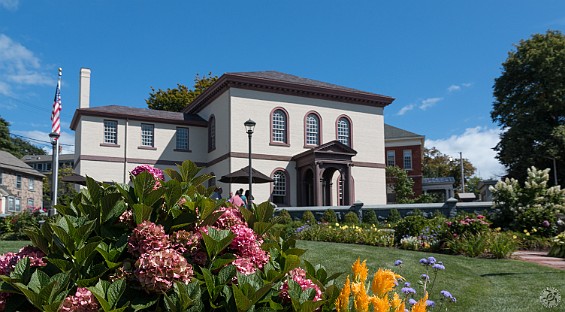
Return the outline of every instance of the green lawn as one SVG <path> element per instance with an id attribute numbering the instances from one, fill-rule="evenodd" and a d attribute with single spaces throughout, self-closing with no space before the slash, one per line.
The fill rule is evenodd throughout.
<path id="1" fill-rule="evenodd" d="M 450 311 L 513 311 L 525 311 L 529 312 L 540 311 L 565 311 L 565 271 L 553 269 L 535 264 L 514 260 L 477 259 L 460 256 L 455 256 L 409 251 L 392 248 L 387 248 L 358 245 L 304 241 L 298 241 L 296 246 L 307 250 L 303 258 L 313 263 L 319 263 L 325 266 L 330 273 L 341 272 L 350 273 L 352 264 L 358 257 L 362 260 L 366 259 L 371 276 L 378 267 L 389 268 L 393 269 L 415 285 L 420 275 L 424 272 L 424 267 L 417 262 L 423 257 L 434 256 L 438 261 L 442 261 L 447 269 L 438 274 L 435 287 L 432 291 L 432 297 L 438 298 L 439 291 L 446 289 L 457 297 L 457 304 L 451 307 Z M 540 294 L 547 286 L 559 290 L 563 298 L 559 307 L 551 309 L 544 308 L 539 301 Z M 0 241 L 0 254 L 16 250 L 30 243 L 25 241 Z M 401 268 L 394 267 L 393 262 L 398 259 L 403 260 L 404 264 Z M 343 283 L 346 275 L 342 275 L 338 282 Z"/>
<path id="2" fill-rule="evenodd" d="M 362 260 L 366 259 L 370 272 L 371 277 L 378 267 L 389 268 L 393 269 L 415 285 L 419 277 L 424 271 L 424 267 L 419 264 L 419 259 L 433 255 L 438 261 L 443 261 L 447 270 L 439 272 L 431 297 L 437 300 L 440 290 L 449 290 L 457 299 L 457 304 L 451 307 L 451 311 L 529 311 L 565 311 L 565 271 L 550 268 L 516 260 L 479 259 L 456 256 L 409 251 L 392 248 L 374 247 L 370 246 L 306 241 L 298 241 L 296 246 L 307 250 L 303 258 L 313 263 L 319 263 L 323 265 L 332 273 L 344 271 L 350 273 L 352 264 L 358 257 Z M 545 308 L 539 301 L 540 294 L 547 286 L 559 290 L 563 298 L 559 306 L 552 309 Z M 393 262 L 400 258 L 404 263 L 401 268 L 394 267 Z M 345 275 L 339 281 L 343 283 Z"/>
<path id="3" fill-rule="evenodd" d="M 29 245 L 32 243 L 29 241 L 8 241 L 0 240 L 0 254 L 3 254 L 9 252 L 16 252 L 21 248 L 27 245 Z"/>

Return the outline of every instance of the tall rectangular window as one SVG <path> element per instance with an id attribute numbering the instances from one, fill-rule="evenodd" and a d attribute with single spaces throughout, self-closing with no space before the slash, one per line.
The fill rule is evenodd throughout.
<path id="1" fill-rule="evenodd" d="M 387 153 L 387 166 L 395 166 L 395 151 L 393 150 L 388 150 Z"/>
<path id="2" fill-rule="evenodd" d="M 0 171 L 0 185 L 4 184 L 3 183 L 3 173 L 4 172 Z"/>
<path id="3" fill-rule="evenodd" d="M 154 125 L 152 124 L 141 124 L 141 145 L 143 146 L 154 147 Z"/>
<path id="4" fill-rule="evenodd" d="M 15 198 L 15 210 L 13 211 L 19 212 L 21 211 L 21 207 L 20 198 Z"/>
<path id="5" fill-rule="evenodd" d="M 178 127 L 177 129 L 176 127 L 176 149 L 183 150 L 189 150 L 189 129 L 187 128 Z"/>
<path id="6" fill-rule="evenodd" d="M 28 180 L 28 190 L 33 191 L 34 189 L 34 183 L 35 179 L 31 177 L 29 177 Z"/>
<path id="7" fill-rule="evenodd" d="M 28 209 L 32 208 L 36 208 L 34 206 L 34 199 L 32 198 L 28 198 L 27 203 L 27 207 Z"/>
<path id="8" fill-rule="evenodd" d="M 17 175 L 16 178 L 16 187 L 17 189 L 21 189 L 22 185 L 22 177 L 21 175 Z"/>
<path id="9" fill-rule="evenodd" d="M 15 198 L 13 197 L 8 197 L 8 205 L 7 210 L 13 212 L 15 212 Z"/>
<path id="10" fill-rule="evenodd" d="M 403 153 L 403 160 L 404 168 L 402 169 L 408 170 L 412 170 L 412 151 L 410 150 L 404 150 Z"/>
<path id="11" fill-rule="evenodd" d="M 114 120 L 104 120 L 104 143 L 107 144 L 117 144 L 117 126 L 118 122 Z"/>

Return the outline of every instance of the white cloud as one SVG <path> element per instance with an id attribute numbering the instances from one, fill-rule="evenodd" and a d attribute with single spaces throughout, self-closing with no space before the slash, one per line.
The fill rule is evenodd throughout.
<path id="1" fill-rule="evenodd" d="M 498 129 L 491 129 L 477 126 L 479 127 L 465 129 L 464 134 L 454 135 L 448 138 L 435 140 L 426 140 L 425 145 L 427 148 L 435 147 L 444 154 L 452 156 L 455 158 L 459 158 L 459 152 L 462 152 L 463 157 L 469 160 L 477 169 L 475 175 L 485 179 L 490 178 L 497 178 L 505 174 L 505 170 L 495 157 L 497 153 L 492 149 L 499 141 L 499 136 L 501 131 Z"/>
<path id="2" fill-rule="evenodd" d="M 0 34 L 0 94 L 9 96 L 12 95 L 12 90 L 15 86 L 28 85 L 46 85 L 55 84 L 54 80 L 42 70 L 39 58 L 36 57 L 33 52 L 4 34 Z"/>
<path id="3" fill-rule="evenodd" d="M 18 8 L 20 0 L 0 0 L 0 7 L 4 7 L 6 9 L 11 10 L 15 10 Z"/>
<path id="4" fill-rule="evenodd" d="M 464 88 L 468 88 L 472 86 L 472 84 L 470 83 L 464 83 L 460 84 L 456 84 L 450 85 L 447 89 L 448 92 L 450 93 L 462 90 Z"/>
<path id="5" fill-rule="evenodd" d="M 31 143 L 45 150 L 48 154 L 52 154 L 52 146 L 50 142 L 49 133 L 35 130 L 31 131 L 19 131 L 15 130 L 17 131 L 12 131 L 12 133 L 23 137 L 24 141 L 28 138 L 33 140 L 27 140 Z M 59 141 L 62 147 L 62 153 L 65 154 L 74 153 L 74 132 L 69 133 L 69 132 L 62 131 L 60 136 Z"/>
<path id="6" fill-rule="evenodd" d="M 442 100 L 443 100 L 443 98 L 439 98 L 435 97 L 437 98 L 428 98 L 422 101 L 419 107 L 421 110 L 425 110 L 433 106 Z"/>
<path id="7" fill-rule="evenodd" d="M 412 104 L 405 106 L 400 109 L 397 114 L 398 115 L 400 116 L 405 114 L 409 111 L 414 109 L 415 106 Z"/>
<path id="8" fill-rule="evenodd" d="M 452 92 L 461 90 L 461 86 L 457 85 L 452 85 L 448 87 L 447 90 L 448 92 Z"/>

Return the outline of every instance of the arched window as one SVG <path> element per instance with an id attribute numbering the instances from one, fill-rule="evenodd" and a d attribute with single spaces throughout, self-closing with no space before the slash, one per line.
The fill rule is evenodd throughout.
<path id="1" fill-rule="evenodd" d="M 272 202 L 278 205 L 289 205 L 288 195 L 289 188 L 288 184 L 289 180 L 286 173 L 284 169 L 276 169 L 272 175 L 273 180 L 272 197 Z"/>
<path id="2" fill-rule="evenodd" d="M 350 119 L 344 116 L 338 118 L 336 127 L 337 139 L 340 142 L 347 146 L 351 147 L 351 123 Z"/>
<path id="3" fill-rule="evenodd" d="M 310 113 L 306 116 L 305 123 L 305 145 L 320 145 L 320 118 L 318 114 L 314 113 Z"/>
<path id="4" fill-rule="evenodd" d="M 271 144 L 278 145 L 289 145 L 288 138 L 288 115 L 286 111 L 281 108 L 277 108 L 272 111 L 271 116 Z"/>
<path id="5" fill-rule="evenodd" d="M 216 133 L 215 120 L 215 116 L 211 115 L 208 122 L 208 150 L 209 152 L 215 150 L 216 146 Z"/>

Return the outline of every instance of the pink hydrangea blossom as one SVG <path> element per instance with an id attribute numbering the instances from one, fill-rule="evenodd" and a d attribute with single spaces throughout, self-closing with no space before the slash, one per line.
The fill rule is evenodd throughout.
<path id="1" fill-rule="evenodd" d="M 145 253 L 164 250 L 170 247 L 168 236 L 165 232 L 163 226 L 155 224 L 149 221 L 144 221 L 135 228 L 128 240 L 128 249 L 129 253 L 135 256 L 139 256 Z"/>
<path id="2" fill-rule="evenodd" d="M 9 275 L 13 270 L 18 261 L 26 257 L 30 259 L 30 267 L 40 267 L 48 265 L 44 259 L 45 255 L 39 248 L 32 246 L 25 246 L 16 253 L 9 252 L 3 255 L 0 255 L 0 275 Z"/>
<path id="3" fill-rule="evenodd" d="M 248 225 L 244 220 L 243 216 L 240 211 L 236 208 L 226 207 L 222 207 L 217 210 L 224 212 L 222 214 L 214 224 L 217 228 L 224 229 L 228 229 L 236 225 Z"/>
<path id="4" fill-rule="evenodd" d="M 180 281 L 188 285 L 193 275 L 193 268 L 180 253 L 172 249 L 166 249 L 149 253 L 145 253 L 136 261 L 134 273 L 143 288 L 149 293 L 166 293 L 173 285 L 174 281 Z"/>
<path id="5" fill-rule="evenodd" d="M 182 254 L 189 252 L 190 253 L 194 252 L 198 249 L 199 245 L 199 241 L 202 236 L 199 232 L 197 236 L 196 234 L 192 232 L 184 230 L 180 230 L 171 234 L 170 237 L 171 247 L 177 251 Z"/>
<path id="6" fill-rule="evenodd" d="M 287 273 L 287 280 L 282 284 L 280 289 L 281 291 L 279 295 L 282 299 L 286 302 L 290 301 L 290 297 L 288 292 L 289 288 L 288 283 L 288 279 L 291 279 L 298 284 L 299 284 L 302 290 L 305 291 L 308 289 L 314 289 L 315 295 L 312 301 L 318 301 L 322 299 L 322 292 L 318 285 L 312 282 L 312 280 L 306 278 L 306 273 L 304 269 L 300 268 L 297 268 L 292 270 Z"/>
<path id="7" fill-rule="evenodd" d="M 160 169 L 154 167 L 150 165 L 140 165 L 136 167 L 131 171 L 131 175 L 136 176 L 138 175 L 142 172 L 146 171 L 152 175 L 155 179 L 155 183 L 154 188 L 155 189 L 159 188 L 161 185 L 160 181 L 164 181 L 165 177 L 164 176 L 164 172 Z"/>
<path id="8" fill-rule="evenodd" d="M 254 231 L 245 225 L 234 225 L 230 230 L 235 234 L 235 238 L 232 241 L 229 247 L 233 251 L 236 256 L 236 261 L 233 263 L 241 274 L 249 274 L 254 273 L 257 268 L 262 268 L 269 260 L 269 254 L 260 248 L 264 240 L 258 238 Z M 250 267 L 249 263 L 253 264 L 253 268 Z"/>
<path id="9" fill-rule="evenodd" d="M 94 312 L 99 310 L 99 305 L 96 299 L 92 293 L 86 288 L 78 287 L 75 295 L 66 297 L 62 305 L 59 310 L 64 312 L 68 311 L 85 312 Z"/>

